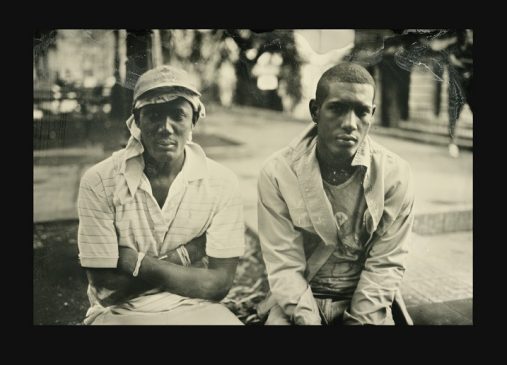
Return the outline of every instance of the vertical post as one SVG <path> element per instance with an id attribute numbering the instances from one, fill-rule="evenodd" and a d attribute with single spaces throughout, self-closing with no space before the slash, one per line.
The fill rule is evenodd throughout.
<path id="1" fill-rule="evenodd" d="M 162 50 L 161 37 L 160 30 L 156 29 L 155 29 L 153 30 L 152 31 L 152 62 L 154 68 L 163 64 Z"/>
<path id="2" fill-rule="evenodd" d="M 120 61 L 121 57 L 119 44 L 120 40 L 119 30 L 113 30 L 114 40 L 114 73 L 115 83 L 111 91 L 111 117 L 114 122 L 121 122 L 126 119 L 128 110 L 125 105 L 125 100 L 123 83 L 121 79 L 120 70 Z"/>
<path id="3" fill-rule="evenodd" d="M 172 30 L 166 29 L 164 30 L 159 30 L 160 34 L 161 42 L 161 47 L 162 63 L 165 64 L 170 62 L 171 56 L 170 48 L 172 36 Z"/>

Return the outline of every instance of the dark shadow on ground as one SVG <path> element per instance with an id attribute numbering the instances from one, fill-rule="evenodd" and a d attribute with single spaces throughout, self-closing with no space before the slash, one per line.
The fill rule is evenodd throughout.
<path id="1" fill-rule="evenodd" d="M 87 285 L 87 280 L 85 272 L 79 265 L 77 243 L 78 221 L 61 221 L 48 223 L 34 224 L 33 290 L 33 324 L 38 325 L 76 325 L 82 322 L 89 305 L 86 293 Z M 258 241 L 247 231 L 246 236 L 246 253 L 240 260 L 232 288 L 222 302 L 242 321 L 247 324 L 262 324 L 255 312 L 255 304 L 261 301 L 266 295 L 268 288 L 264 264 L 261 257 Z"/>
<path id="2" fill-rule="evenodd" d="M 84 316 L 89 305 L 86 294 L 87 282 L 85 273 L 79 265 L 78 261 L 76 240 L 77 234 L 77 221 L 46 224 L 34 224 L 33 279 L 34 290 L 33 321 L 34 325 L 75 325 L 80 323 Z"/>

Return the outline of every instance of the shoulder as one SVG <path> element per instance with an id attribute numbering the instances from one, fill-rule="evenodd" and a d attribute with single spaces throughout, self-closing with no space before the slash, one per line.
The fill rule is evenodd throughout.
<path id="1" fill-rule="evenodd" d="M 208 177 L 211 181 L 216 182 L 223 186 L 238 185 L 238 179 L 236 174 L 232 170 L 218 162 L 210 158 L 206 157 L 206 163 L 208 170 Z"/>
<path id="2" fill-rule="evenodd" d="M 207 175 L 203 182 L 205 184 L 200 186 L 207 186 L 209 196 L 213 197 L 213 201 L 219 204 L 227 204 L 232 201 L 240 203 L 242 194 L 237 175 L 229 168 L 207 157 L 206 156 Z"/>
<path id="3" fill-rule="evenodd" d="M 281 170 L 286 168 L 290 166 L 293 159 L 294 151 L 291 146 L 287 146 L 270 155 L 266 160 L 262 163 L 260 173 L 266 175 L 275 177 Z"/>
<path id="4" fill-rule="evenodd" d="M 261 173 L 267 173 L 275 176 L 278 173 L 283 173 L 286 169 L 290 169 L 294 162 L 311 152 L 315 144 L 317 133 L 317 126 L 313 123 L 309 123 L 289 144 L 270 155 L 263 163 L 261 169 Z"/>
<path id="5" fill-rule="evenodd" d="M 124 155 L 124 150 L 117 151 L 107 158 L 93 165 L 85 171 L 81 179 L 81 184 L 91 187 L 97 186 L 97 185 L 105 180 L 109 180 L 113 179 L 118 174 L 122 156 Z"/>
<path id="6" fill-rule="evenodd" d="M 411 168 L 409 162 L 404 159 L 397 154 L 385 147 L 374 141 L 370 138 L 370 144 L 371 148 L 372 158 L 374 162 L 381 162 L 384 170 L 384 175 L 387 176 L 396 175 L 394 176 L 402 175 L 400 176 L 408 175 L 407 178 L 409 178 L 411 173 Z"/>
<path id="7" fill-rule="evenodd" d="M 393 202 L 398 202 L 402 206 L 410 207 L 415 199 L 414 181 L 410 164 L 404 159 L 395 153 L 375 142 L 372 145 L 372 154 L 374 162 L 374 166 L 380 170 L 376 175 L 383 178 L 384 199 L 389 199 Z"/>

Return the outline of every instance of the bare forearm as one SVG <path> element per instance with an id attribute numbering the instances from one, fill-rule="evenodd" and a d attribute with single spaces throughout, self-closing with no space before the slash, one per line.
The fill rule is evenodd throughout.
<path id="1" fill-rule="evenodd" d="M 88 280 L 94 287 L 103 306 L 108 306 L 118 304 L 130 299 L 138 296 L 144 292 L 154 288 L 154 286 L 150 283 L 122 272 L 117 269 L 104 269 L 88 268 L 87 271 Z"/>
<path id="2" fill-rule="evenodd" d="M 107 306 L 119 304 L 128 300 L 136 297 L 149 290 L 157 288 L 156 284 L 142 279 L 133 277 L 130 273 L 120 271 L 119 269 L 87 269 L 87 273 L 89 281 L 96 289 L 102 305 Z M 175 265 L 182 265 L 181 261 L 178 255 L 174 250 L 169 253 L 162 259 Z M 192 267 L 203 267 L 202 261 L 194 257 L 197 262 L 192 262 Z"/>
<path id="3" fill-rule="evenodd" d="M 139 277 L 155 286 L 159 287 L 163 290 L 184 296 L 218 301 L 226 295 L 233 281 L 224 270 L 210 268 L 210 269 L 191 267 L 185 267 L 171 263 L 161 262 L 152 258 L 148 257 L 143 260 L 139 273 Z"/>

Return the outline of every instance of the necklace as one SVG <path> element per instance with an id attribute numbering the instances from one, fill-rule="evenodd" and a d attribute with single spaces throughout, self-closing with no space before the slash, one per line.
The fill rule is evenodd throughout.
<path id="1" fill-rule="evenodd" d="M 321 174 L 323 179 L 328 183 L 333 185 L 337 185 L 341 184 L 349 179 L 352 175 L 355 170 L 354 166 L 350 166 L 343 168 L 334 168 L 328 165 L 322 164 L 321 167 Z"/>

